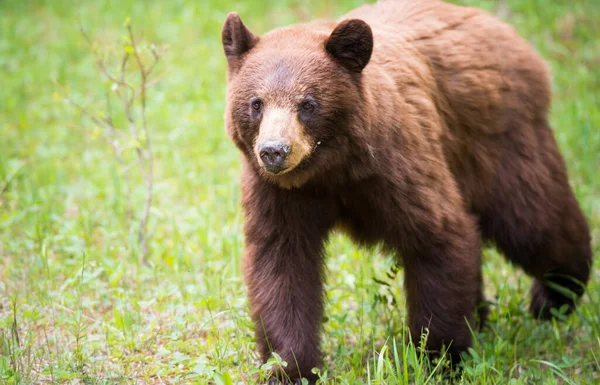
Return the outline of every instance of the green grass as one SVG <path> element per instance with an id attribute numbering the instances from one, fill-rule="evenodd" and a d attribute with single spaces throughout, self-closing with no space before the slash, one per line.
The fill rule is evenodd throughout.
<path id="1" fill-rule="evenodd" d="M 239 155 L 224 133 L 225 62 L 220 44 L 220 29 L 227 13 L 236 9 L 254 32 L 263 33 L 274 27 L 316 17 L 336 17 L 360 3 L 356 0 L 342 2 L 294 1 L 235 2 L 218 0 L 155 2 L 131 1 L 0 1 L 0 383 L 130 384 L 167 383 L 223 384 L 252 382 L 252 375 L 260 373 L 239 265 L 243 236 L 239 197 Z M 359 249 L 343 236 L 334 236 L 328 247 L 327 320 L 324 324 L 323 343 L 326 363 L 320 375 L 327 384 L 441 384 L 453 380 L 402 341 L 406 332 L 402 274 L 389 279 L 390 259 L 374 250 Z M 592 281 L 580 309 L 564 322 L 539 323 L 526 312 L 530 279 L 506 263 L 493 249 L 485 252 L 486 295 L 493 303 L 488 328 L 477 334 L 471 357 L 454 383 L 479 384 L 594 384 L 600 383 L 600 263 L 596 257 Z M 595 257 L 600 250 L 600 6 L 591 0 L 569 1 L 522 0 L 495 1 L 464 1 L 480 6 L 511 22 L 543 55 L 552 67 L 555 96 L 551 118 L 558 142 L 569 166 L 571 182 L 591 225 Z M 80 21 L 95 41 L 111 46 L 124 35 L 123 20 L 131 15 L 134 31 L 147 40 L 170 45 L 161 65 L 168 75 L 149 92 L 148 115 L 155 156 L 155 195 L 149 224 L 151 253 L 148 266 L 138 264 L 135 240 L 127 236 L 122 179 L 110 148 L 103 143 L 93 122 L 64 101 L 65 94 L 95 111 L 103 108 L 105 86 L 96 68 L 90 51 L 78 30 Z M 133 199 L 140 206 L 144 195 L 141 177 L 132 175 Z M 373 278 L 389 281 L 390 287 L 375 282 Z"/>

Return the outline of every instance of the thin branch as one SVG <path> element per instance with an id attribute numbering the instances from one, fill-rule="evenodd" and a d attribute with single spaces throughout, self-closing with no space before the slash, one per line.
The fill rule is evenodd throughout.
<path id="1" fill-rule="evenodd" d="M 87 34 L 84 28 L 81 25 L 80 30 L 84 38 L 92 51 L 95 61 L 98 67 L 108 79 L 117 84 L 126 87 L 130 87 L 128 84 L 121 80 L 114 77 L 107 69 L 104 64 L 104 62 L 94 50 L 94 45 L 91 39 Z"/>
<path id="2" fill-rule="evenodd" d="M 166 46 L 163 46 L 160 51 L 158 53 L 154 47 L 150 48 L 153 56 L 153 61 L 146 73 L 148 78 L 149 77 L 155 68 L 158 63 L 160 59 L 164 54 L 166 50 Z"/>
<path id="3" fill-rule="evenodd" d="M 125 54 L 123 57 L 120 70 L 121 82 L 124 83 L 125 83 L 124 77 L 125 73 L 126 65 L 129 59 L 129 55 L 130 54 L 126 53 Z"/>
<path id="4" fill-rule="evenodd" d="M 110 95 L 107 89 L 105 93 L 107 113 L 106 121 L 110 124 L 109 132 L 110 140 L 112 144 L 114 152 L 122 172 L 123 172 L 123 181 L 125 193 L 126 207 L 126 223 L 128 228 L 131 229 L 132 216 L 131 191 L 129 185 L 129 166 L 126 166 L 122 155 L 122 149 L 116 143 L 116 130 L 113 123 L 112 105 Z"/>
<path id="5" fill-rule="evenodd" d="M 127 84 L 126 91 L 128 88 L 130 94 L 128 98 L 127 95 L 123 95 L 121 99 L 125 100 L 128 108 L 132 106 L 136 98 L 136 94 L 137 92 L 134 87 L 130 85 L 125 81 L 126 67 L 127 63 L 129 62 L 130 56 L 129 52 L 125 52 L 121 63 L 120 74 L 121 84 Z M 118 92 L 119 95 L 121 97 L 120 93 Z"/>
<path id="6" fill-rule="evenodd" d="M 93 114 L 90 112 L 84 107 L 80 105 L 76 102 L 70 98 L 65 99 L 72 105 L 74 106 L 84 114 L 89 117 L 100 126 L 109 127 L 109 123 Z"/>
<path id="7" fill-rule="evenodd" d="M 140 57 L 131 25 L 129 23 L 127 27 L 134 54 L 142 78 L 141 82 L 140 103 L 141 110 L 142 128 L 144 136 L 144 141 L 143 145 L 145 149 L 146 171 L 144 177 L 146 188 L 146 196 L 142 216 L 140 222 L 140 227 L 138 235 L 138 240 L 142 249 L 142 254 L 146 256 L 149 253 L 147 235 L 147 227 L 150 209 L 152 201 L 153 179 L 153 156 L 149 132 L 147 127 L 146 114 L 146 86 L 148 77 L 148 73 Z M 158 57 L 156 55 L 154 61 L 149 70 L 152 71 L 158 61 Z M 143 152 L 139 151 L 138 154 L 141 156 Z"/>
<path id="8" fill-rule="evenodd" d="M 153 79 L 147 81 L 146 86 L 145 84 L 145 89 L 147 89 L 155 85 L 161 81 L 169 72 L 170 71 L 165 71 L 160 74 L 156 76 L 153 77 Z M 135 91 L 134 99 L 140 96 L 141 92 L 141 87 L 140 89 Z"/>
<path id="9" fill-rule="evenodd" d="M 80 112 L 92 119 L 94 122 L 100 126 L 109 127 L 109 124 L 104 120 L 98 117 L 90 112 L 84 107 L 80 105 L 72 99 L 68 98 L 66 100 L 73 106 L 77 108 Z M 111 141 L 110 138 L 103 136 L 104 141 L 112 147 L 116 154 L 120 154 L 120 149 L 117 145 L 115 140 Z"/>

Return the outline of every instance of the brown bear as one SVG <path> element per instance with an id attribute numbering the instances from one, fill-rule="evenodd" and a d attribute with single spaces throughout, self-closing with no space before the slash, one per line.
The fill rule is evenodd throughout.
<path id="1" fill-rule="evenodd" d="M 280 28 L 260 37 L 251 33 L 234 12 L 228 15 L 222 31 L 222 41 L 229 68 L 225 121 L 228 134 L 242 154 L 242 199 L 245 212 L 245 249 L 243 265 L 258 347 L 264 360 L 275 351 L 289 364 L 272 375 L 316 380 L 310 369 L 322 364 L 319 333 L 323 312 L 324 243 L 334 228 L 341 228 L 362 245 L 379 244 L 396 255 L 404 268 L 410 332 L 415 340 L 428 328 L 427 351 L 435 354 L 446 345 L 454 359 L 472 343 L 468 322 L 475 322 L 478 304 L 482 301 L 481 242 L 491 240 L 508 259 L 535 278 L 530 309 L 537 318 L 551 318 L 551 310 L 565 305 L 572 311 L 588 280 L 592 256 L 588 226 L 569 185 L 566 168 L 547 120 L 550 98 L 549 71 L 539 56 L 509 25 L 480 10 L 436 1 L 384 1 L 355 9 L 337 22 L 323 21 Z"/>

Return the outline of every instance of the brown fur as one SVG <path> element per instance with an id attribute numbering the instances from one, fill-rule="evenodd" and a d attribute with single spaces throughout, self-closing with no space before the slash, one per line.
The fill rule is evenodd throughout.
<path id="1" fill-rule="evenodd" d="M 543 61 L 509 26 L 480 10 L 429 0 L 425 1 L 385 1 L 353 10 L 339 22 L 318 22 L 277 29 L 259 38 L 249 32 L 236 14 L 229 15 L 223 30 L 223 41 L 229 65 L 227 110 L 225 116 L 228 134 L 243 154 L 243 206 L 246 213 L 244 270 L 259 349 L 264 360 L 275 350 L 289 364 L 285 371 L 290 377 L 315 379 L 310 369 L 320 365 L 319 332 L 323 311 L 323 243 L 337 224 L 363 245 L 381 244 L 396 253 L 403 263 L 411 334 L 417 339 L 424 327 L 429 329 L 428 349 L 434 353 L 449 344 L 453 358 L 472 344 L 466 320 L 472 322 L 478 302 L 482 300 L 480 246 L 482 240 L 494 242 L 507 258 L 536 278 L 530 307 L 535 316 L 550 318 L 550 309 L 568 304 L 572 310 L 589 277 L 591 254 L 589 228 L 569 185 L 565 167 L 547 120 L 550 98 L 549 75 Z M 281 132 L 292 148 L 287 171 L 277 174 L 266 172 L 256 151 L 256 141 L 262 131 Z M 287 112 L 286 127 L 274 127 L 261 118 L 274 109 Z M 309 114 L 297 105 L 310 96 L 319 102 Z M 550 287 L 559 283 L 575 293 L 571 298 Z M 261 100 L 260 110 L 252 112 L 248 103 L 253 97 Z"/>

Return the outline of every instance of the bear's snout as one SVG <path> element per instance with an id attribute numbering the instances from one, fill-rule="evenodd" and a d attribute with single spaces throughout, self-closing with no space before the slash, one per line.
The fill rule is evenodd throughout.
<path id="1" fill-rule="evenodd" d="M 291 146 L 281 141 L 266 141 L 258 145 L 259 155 L 264 164 L 265 168 L 270 172 L 276 174 L 280 172 L 284 169 L 284 163 L 291 151 Z"/>

